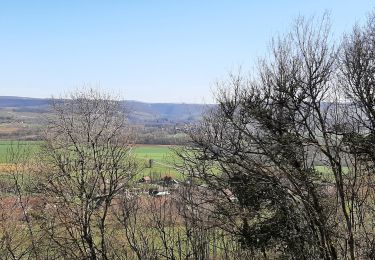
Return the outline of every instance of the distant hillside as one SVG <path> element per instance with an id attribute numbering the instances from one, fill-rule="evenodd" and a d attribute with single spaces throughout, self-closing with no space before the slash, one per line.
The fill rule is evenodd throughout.
<path id="1" fill-rule="evenodd" d="M 178 122 L 185 121 L 195 121 L 201 117 L 202 113 L 213 105 L 189 104 L 160 103 L 147 103 L 135 101 L 124 101 L 125 107 L 129 110 L 130 114 L 130 119 L 136 121 L 140 120 L 143 121 L 153 120 L 166 121 Z"/>
<path id="2" fill-rule="evenodd" d="M 148 103 L 136 101 L 122 101 L 125 107 L 129 112 L 129 117 L 130 121 L 138 123 L 153 122 L 163 123 L 169 122 L 173 123 L 190 122 L 199 119 L 204 111 L 212 106 L 212 105 L 167 103 Z M 0 96 L 0 109 L 10 109 L 14 112 L 24 112 L 43 113 L 48 112 L 48 109 L 51 99 L 32 98 L 22 97 Z"/>
<path id="3" fill-rule="evenodd" d="M 0 96 L 0 108 L 12 108 L 16 110 L 30 110 L 37 109 L 41 111 L 43 110 L 47 110 L 48 107 L 50 103 L 50 99 L 29 98 L 25 97 L 16 97 L 4 96 Z"/>

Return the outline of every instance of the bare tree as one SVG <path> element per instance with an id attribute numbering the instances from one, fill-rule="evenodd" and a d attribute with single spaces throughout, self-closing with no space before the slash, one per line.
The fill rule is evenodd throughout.
<path id="1" fill-rule="evenodd" d="M 1 197 L 1 219 L 2 249 L 1 254 L 4 259 L 41 259 L 41 249 L 43 247 L 41 230 L 34 224 L 33 210 L 33 206 L 40 201 L 32 192 L 33 180 L 32 176 L 33 174 L 30 147 L 19 142 L 10 145 L 7 151 L 7 167 L 5 167 L 5 176 L 11 183 L 11 189 L 7 191 L 6 195 Z"/>
<path id="2" fill-rule="evenodd" d="M 131 146 L 133 139 L 126 125 L 124 110 L 120 102 L 105 94 L 90 89 L 71 94 L 67 99 L 53 99 L 52 109 L 53 115 L 44 134 L 44 142 L 41 157 L 43 163 L 41 168 L 46 181 L 46 199 L 48 203 L 48 210 L 45 215 L 45 227 L 56 251 L 60 252 L 62 257 L 80 259 L 111 259 L 113 255 L 109 225 L 108 221 L 113 200 L 127 187 L 129 180 L 136 174 L 137 167 L 131 156 Z"/>
<path id="3" fill-rule="evenodd" d="M 364 27 L 356 26 L 351 34 L 346 35 L 338 51 L 329 41 L 329 25 L 325 17 L 318 23 L 299 18 L 292 33 L 282 36 L 273 42 L 270 58 L 261 60 L 258 73 L 250 79 L 240 75 L 231 75 L 229 80 L 219 84 L 217 96 L 218 107 L 204 118 L 200 125 L 190 130 L 192 145 L 179 154 L 184 163 L 183 167 L 190 177 L 204 183 L 217 193 L 202 193 L 202 197 L 209 198 L 213 215 L 223 223 L 221 227 L 234 231 L 240 241 L 255 254 L 260 251 L 264 257 L 282 255 L 300 259 L 374 259 L 375 246 L 373 221 L 375 212 L 373 204 L 374 199 L 375 131 L 374 88 L 375 76 L 375 21 L 373 13 Z M 216 194 L 228 194 L 228 189 L 237 200 L 223 200 Z"/>
<path id="4" fill-rule="evenodd" d="M 336 149 L 338 142 L 330 132 L 333 118 L 329 115 L 335 107 L 327 104 L 332 97 L 331 86 L 332 78 L 335 71 L 336 51 L 329 41 L 329 22 L 325 16 L 321 21 L 308 21 L 300 18 L 292 32 L 274 41 L 270 58 L 260 62 L 258 75 L 252 79 L 246 78 L 241 75 L 232 75 L 228 81 L 220 83 L 217 96 L 218 108 L 206 116 L 201 124 L 190 132 L 193 144 L 187 151 L 180 154 L 190 175 L 199 179 L 219 194 L 233 193 L 236 201 L 211 195 L 217 219 L 223 221 L 228 230 L 233 230 L 242 244 L 256 254 L 260 252 L 264 257 L 284 255 L 297 259 L 338 259 L 338 246 L 335 240 L 335 220 L 333 215 L 337 208 L 335 201 L 330 199 L 323 187 L 324 176 L 314 168 L 319 162 L 328 161 L 327 167 L 334 170 L 334 178 L 339 189 L 343 184 L 342 177 L 343 164 L 337 164 Z M 348 215 L 344 193 L 339 191 L 342 212 L 346 220 Z M 352 228 L 347 220 L 346 228 L 349 244 L 353 244 Z"/>
<path id="5" fill-rule="evenodd" d="M 350 188 L 347 193 L 347 197 L 352 201 L 348 207 L 351 212 L 350 219 L 356 231 L 358 239 L 356 245 L 361 251 L 361 257 L 374 258 L 375 254 L 374 226 L 370 224 L 373 220 L 375 216 L 373 203 L 374 195 L 374 177 L 373 172 L 374 168 L 375 156 L 374 152 L 375 116 L 374 104 L 375 98 L 374 84 L 375 82 L 375 46 L 374 42 L 375 32 L 375 15 L 371 14 L 368 19 L 367 24 L 361 27 L 356 25 L 352 32 L 344 37 L 343 46 L 340 57 L 340 67 L 339 80 L 344 92 L 343 97 L 347 103 L 350 113 L 346 114 L 348 122 L 351 122 L 344 133 L 347 147 L 345 152 L 350 153 L 353 159 L 351 163 L 353 166 L 350 172 L 352 176 L 348 181 Z"/>
<path id="6" fill-rule="evenodd" d="M 134 255 L 137 257 L 127 257 L 131 259 L 134 258 L 141 260 L 142 259 L 158 259 L 158 246 L 153 231 L 150 227 L 152 220 L 150 220 L 150 213 L 146 204 L 147 202 L 143 200 L 141 196 L 123 196 L 117 211 L 116 216 L 120 224 L 127 242 L 127 247 L 131 250 L 133 254 L 129 254 L 130 256 Z M 125 251 L 124 255 L 128 255 Z"/>

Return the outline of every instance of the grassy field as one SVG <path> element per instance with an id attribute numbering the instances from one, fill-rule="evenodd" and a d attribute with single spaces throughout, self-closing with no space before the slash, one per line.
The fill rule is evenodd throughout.
<path id="1" fill-rule="evenodd" d="M 9 149 L 13 146 L 14 148 L 19 147 L 27 149 L 32 153 L 32 152 L 36 152 L 38 150 L 40 143 L 39 141 L 23 141 L 19 142 L 15 141 L 0 141 L 0 164 L 5 163 L 7 163 L 8 157 L 8 153 Z"/>
<path id="2" fill-rule="evenodd" d="M 145 176 L 149 176 L 156 179 L 162 177 L 166 175 L 172 176 L 174 178 L 180 179 L 180 175 L 174 168 L 173 170 L 173 165 L 175 157 L 172 150 L 169 146 L 160 146 L 156 145 L 150 146 L 147 145 L 143 146 L 137 146 L 134 150 L 134 154 L 141 165 L 145 167 L 139 175 Z M 152 160 L 152 167 L 149 167 L 149 161 Z"/>
<path id="3" fill-rule="evenodd" d="M 145 176 L 149 176 L 155 178 L 159 178 L 168 175 L 178 179 L 180 178 L 180 174 L 178 174 L 176 170 L 172 168 L 174 158 L 172 150 L 169 146 L 149 145 L 144 145 L 140 146 L 136 146 L 133 150 L 134 154 L 142 169 L 140 173 L 140 177 Z M 7 159 L 7 155 L 8 149 L 13 145 L 15 148 L 19 144 L 22 148 L 28 146 L 31 152 L 37 151 L 40 144 L 40 142 L 32 141 L 25 141 L 20 143 L 16 142 L 8 141 L 0 141 L 0 164 L 8 163 Z M 152 167 L 149 167 L 150 160 L 152 160 Z"/>

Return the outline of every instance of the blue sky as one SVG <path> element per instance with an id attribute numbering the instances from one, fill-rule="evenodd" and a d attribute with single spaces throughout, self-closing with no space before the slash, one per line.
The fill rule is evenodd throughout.
<path id="1" fill-rule="evenodd" d="M 339 37 L 342 32 L 349 31 L 356 22 L 363 23 L 366 19 L 366 15 L 374 9 L 374 1 L 356 0 L 280 1 L 194 0 L 148 0 L 98 1 L 92 0 L 34 1 L 0 0 L 0 96 L 9 95 L 36 97 L 44 97 L 57 96 L 86 85 L 97 87 L 119 94 L 126 99 L 130 99 L 151 102 L 212 102 L 212 91 L 215 81 L 225 78 L 228 72 L 235 70 L 240 66 L 245 70 L 254 66 L 258 57 L 265 55 L 271 38 L 279 33 L 287 31 L 295 18 L 299 15 L 309 16 L 322 14 L 327 9 L 331 14 L 333 34 Z"/>

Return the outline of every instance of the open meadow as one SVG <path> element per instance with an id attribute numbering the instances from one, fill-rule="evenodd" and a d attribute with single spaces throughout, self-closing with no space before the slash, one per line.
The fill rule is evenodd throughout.
<path id="1" fill-rule="evenodd" d="M 173 165 L 175 157 L 172 150 L 170 146 L 158 145 L 138 145 L 133 148 L 133 153 L 141 169 L 139 174 L 139 178 L 145 176 L 149 176 L 152 178 L 158 179 L 168 175 L 173 178 L 180 179 L 181 177 L 179 173 L 174 169 Z M 0 140 L 0 172 L 2 167 L 3 166 L 9 163 L 9 159 L 8 152 L 11 147 L 27 147 L 31 153 L 37 153 L 40 147 L 41 143 L 40 141 L 23 141 L 21 142 L 4 140 Z"/>

